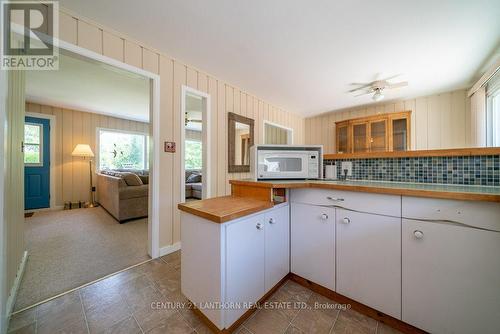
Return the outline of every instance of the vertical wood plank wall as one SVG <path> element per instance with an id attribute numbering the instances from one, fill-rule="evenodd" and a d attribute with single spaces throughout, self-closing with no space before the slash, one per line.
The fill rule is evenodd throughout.
<path id="1" fill-rule="evenodd" d="M 72 157 L 71 153 L 76 145 L 80 143 L 85 144 L 89 144 L 95 155 L 97 154 L 96 141 L 96 128 L 103 128 L 150 133 L 149 124 L 147 123 L 123 119 L 92 113 L 26 102 L 26 112 L 30 112 L 50 115 L 54 115 L 56 119 L 56 126 L 50 130 L 55 132 L 55 150 L 54 155 L 55 161 L 51 162 L 55 169 L 55 206 L 63 206 L 65 202 L 89 201 L 90 196 L 89 191 L 90 184 L 88 166 L 88 161 L 78 157 Z M 94 184 L 96 184 L 95 175 L 94 176 Z M 93 168 L 95 172 L 95 162 Z"/>
<path id="2" fill-rule="evenodd" d="M 471 116 L 470 99 L 468 99 L 466 90 L 458 90 L 450 92 L 416 98 L 402 101 L 359 107 L 331 112 L 314 117 L 305 119 L 305 144 L 323 144 L 325 153 L 335 153 L 335 122 L 347 119 L 385 113 L 405 111 L 412 111 L 411 118 L 411 149 L 417 150 L 470 147 L 473 141 L 470 130 Z"/>
<path id="3" fill-rule="evenodd" d="M 256 144 L 262 143 L 263 121 L 267 120 L 294 129 L 294 143 L 304 143 L 304 119 L 268 103 L 224 81 L 185 64 L 108 28 L 79 16 L 64 9 L 60 9 L 60 36 L 63 40 L 160 75 L 160 141 L 175 141 L 179 145 L 181 128 L 180 124 L 181 86 L 186 85 L 210 94 L 211 98 L 211 156 L 211 193 L 213 197 L 230 194 L 229 179 L 249 177 L 248 173 L 227 174 L 227 112 L 234 112 L 254 119 Z M 176 204 L 181 202 L 180 193 L 180 151 L 174 154 L 162 153 L 160 157 L 160 240 L 160 248 L 180 241 L 180 215 Z"/>
<path id="4" fill-rule="evenodd" d="M 6 71 L 4 72 L 8 77 L 8 88 L 6 112 L 6 122 L 9 126 L 5 127 L 5 175 L 3 176 L 5 180 L 4 209 L 5 232 L 5 236 L 1 236 L 6 243 L 6 286 L 1 286 L 2 289 L 7 288 L 7 291 L 3 291 L 2 296 L 9 296 L 14 282 L 25 250 L 24 239 L 24 175 L 23 171 L 24 165 L 24 155 L 21 150 L 21 146 L 24 139 L 24 111 L 25 89 L 25 75 L 24 71 Z"/>

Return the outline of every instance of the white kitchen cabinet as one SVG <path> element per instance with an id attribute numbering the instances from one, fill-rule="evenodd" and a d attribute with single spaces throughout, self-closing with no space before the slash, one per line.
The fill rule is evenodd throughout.
<path id="1" fill-rule="evenodd" d="M 403 219 L 402 232 L 402 320 L 431 333 L 500 333 L 500 233 L 461 226 L 455 224 Z M 496 224 L 500 221 L 497 215 Z M 489 224 L 493 222 L 483 222 Z"/>
<path id="2" fill-rule="evenodd" d="M 181 290 L 188 299 L 197 305 L 201 305 L 200 311 L 220 329 L 228 328 L 250 308 L 252 304 L 258 301 L 277 283 L 289 273 L 289 204 L 282 204 L 264 211 L 224 223 L 218 223 L 181 211 L 182 265 Z"/>
<path id="3" fill-rule="evenodd" d="M 265 215 L 262 214 L 233 223 L 228 224 L 226 231 L 226 301 L 234 303 L 253 303 L 259 300 L 266 292 L 265 285 L 265 230 L 268 227 L 265 221 Z M 231 323 L 237 320 L 247 310 L 244 308 L 231 308 L 226 314 L 226 319 Z"/>
<path id="4" fill-rule="evenodd" d="M 300 276 L 313 282 L 335 291 L 335 230 L 334 209 L 330 207 L 324 207 L 307 204 L 297 203 L 291 203 L 291 271 Z"/>
<path id="5" fill-rule="evenodd" d="M 289 231 L 290 227 L 289 216 L 289 206 L 283 206 L 270 211 L 265 214 L 265 286 L 265 290 L 268 291 L 272 288 L 284 277 L 290 272 L 289 261 L 289 254 L 290 250 L 289 245 Z"/>
<path id="6" fill-rule="evenodd" d="M 355 212 L 343 209 L 336 209 L 336 292 L 383 312 L 401 320 L 401 218 Z"/>

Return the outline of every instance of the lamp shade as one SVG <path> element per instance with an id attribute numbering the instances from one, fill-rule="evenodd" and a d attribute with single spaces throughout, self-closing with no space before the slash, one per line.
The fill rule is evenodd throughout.
<path id="1" fill-rule="evenodd" d="M 72 153 L 72 156 L 83 157 L 94 157 L 94 155 L 89 145 L 87 144 L 77 144 Z"/>

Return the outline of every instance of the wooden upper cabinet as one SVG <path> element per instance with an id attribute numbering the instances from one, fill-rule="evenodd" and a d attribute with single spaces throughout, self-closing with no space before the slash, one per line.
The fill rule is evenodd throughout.
<path id="1" fill-rule="evenodd" d="M 403 151 L 410 150 L 410 117 L 411 111 L 406 112 L 392 113 L 352 119 L 336 122 L 336 153 L 361 153 L 372 152 Z"/>

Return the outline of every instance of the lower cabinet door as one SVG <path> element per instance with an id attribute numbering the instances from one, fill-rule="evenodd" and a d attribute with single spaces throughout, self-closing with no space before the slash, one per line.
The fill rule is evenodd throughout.
<path id="1" fill-rule="evenodd" d="M 402 320 L 431 333 L 500 333 L 500 233 L 442 223 L 403 219 L 402 238 Z"/>
<path id="2" fill-rule="evenodd" d="M 401 320 L 401 218 L 390 217 L 356 212 L 340 209 L 336 209 L 336 243 L 337 247 L 336 260 L 336 288 L 339 293 Z"/>
<path id="3" fill-rule="evenodd" d="M 296 203 L 291 203 L 291 244 L 293 245 L 291 249 L 291 271 L 300 276 L 313 282 L 335 291 L 335 222 L 334 218 L 335 212 L 333 208 Z"/>
<path id="4" fill-rule="evenodd" d="M 229 326 L 248 310 L 249 303 L 256 303 L 265 293 L 265 278 L 264 274 L 265 262 L 265 229 L 268 227 L 263 214 L 229 224 L 226 228 L 226 303 L 233 305 L 226 312 L 226 327 Z"/>
<path id="5" fill-rule="evenodd" d="M 284 277 L 289 273 L 289 225 L 289 206 L 283 206 L 267 212 L 265 218 L 266 226 L 265 235 L 266 239 L 265 244 L 265 290 L 268 291 L 272 288 Z"/>

